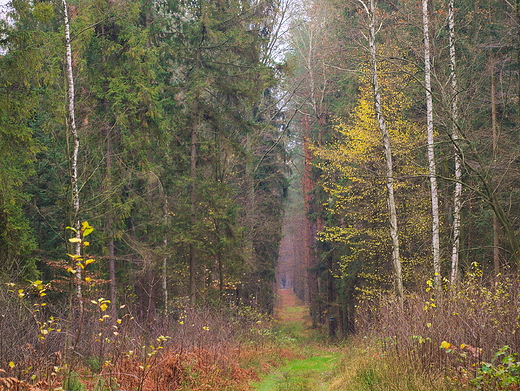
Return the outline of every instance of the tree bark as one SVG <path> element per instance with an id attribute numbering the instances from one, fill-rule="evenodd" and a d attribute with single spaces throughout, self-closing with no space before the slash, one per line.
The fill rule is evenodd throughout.
<path id="1" fill-rule="evenodd" d="M 255 188 L 255 182 L 254 153 L 254 140 L 253 135 L 248 133 L 245 137 L 245 148 L 248 154 L 246 158 L 245 167 L 246 206 L 245 215 L 246 228 L 245 235 L 245 261 L 246 265 L 253 265 L 255 261 L 254 236 L 255 218 L 257 210 Z"/>
<path id="2" fill-rule="evenodd" d="M 79 259 L 81 256 L 81 226 L 79 213 L 80 211 L 80 206 L 78 172 L 78 160 L 80 145 L 80 141 L 76 123 L 75 108 L 75 90 L 73 70 L 71 40 L 68 7 L 66 0 L 62 0 L 64 16 L 65 41 L 66 47 L 66 62 L 68 93 L 68 106 L 69 124 L 73 140 L 73 149 L 71 167 L 71 186 L 72 190 L 73 226 L 76 231 L 75 254 Z M 78 265 L 76 268 L 77 292 L 77 297 L 81 313 L 83 309 L 81 279 L 82 281 L 82 269 Z"/>
<path id="3" fill-rule="evenodd" d="M 518 88 L 517 94 L 518 99 L 518 103 L 520 106 L 520 0 L 516 0 L 516 11 L 517 33 L 517 66 L 519 75 L 518 80 L 518 84 L 517 88 Z M 520 107 L 518 111 L 519 113 L 520 116 Z"/>
<path id="4" fill-rule="evenodd" d="M 490 70 L 491 92 L 492 134 L 493 142 L 493 167 L 495 170 L 497 166 L 498 150 L 498 142 L 499 134 L 498 136 L 497 113 L 496 102 L 495 79 L 494 71 L 495 65 L 493 55 L 491 59 Z M 500 247 L 499 249 L 500 242 L 499 238 L 500 230 L 500 226 L 496 212 L 493 216 L 493 253 L 494 277 L 496 278 L 500 272 Z M 495 182 L 493 177 L 491 177 L 491 183 L 494 187 Z"/>
<path id="5" fill-rule="evenodd" d="M 434 147 L 433 102 L 431 84 L 431 59 L 430 38 L 429 25 L 428 0 L 422 0 L 423 33 L 424 47 L 425 77 L 426 103 L 427 110 L 426 114 L 427 126 L 427 149 L 429 168 L 432 216 L 432 247 L 433 259 L 434 279 L 436 288 L 440 290 L 442 283 L 440 261 L 439 218 L 438 193 L 436 171 L 436 165 Z"/>
<path id="6" fill-rule="evenodd" d="M 303 192 L 305 215 L 305 269 L 307 274 L 306 299 L 309 303 L 312 322 L 312 327 L 317 327 L 320 319 L 320 313 L 322 313 L 318 299 L 319 285 L 319 281 L 316 269 L 317 264 L 316 255 L 316 239 L 318 231 L 318 221 L 311 216 L 312 190 L 315 187 L 313 182 L 311 168 L 312 153 L 309 145 L 311 136 L 310 132 L 309 113 L 304 113 L 304 135 L 303 139 L 304 155 Z"/>
<path id="7" fill-rule="evenodd" d="M 190 170 L 190 216 L 192 229 L 194 229 L 196 222 L 196 204 L 197 198 L 196 194 L 197 164 L 197 134 L 199 122 L 198 103 L 196 103 L 193 112 L 193 122 L 191 132 Z M 196 289 L 196 271 L 195 248 L 192 237 L 192 243 L 190 243 L 189 256 L 189 293 L 190 303 L 193 307 L 195 303 Z"/>
<path id="8" fill-rule="evenodd" d="M 109 290 L 110 310 L 110 314 L 114 323 L 117 319 L 116 287 L 115 264 L 115 247 L 113 230 L 114 222 L 114 214 L 110 198 L 109 197 L 107 207 L 108 211 L 106 217 L 105 227 L 108 238 L 108 255 L 109 277 Z M 112 182 L 112 148 L 111 131 L 110 127 L 106 122 L 105 127 L 106 149 L 105 153 L 106 165 L 106 173 L 104 189 L 107 194 L 111 194 Z M 104 101 L 105 112 L 108 112 L 108 102 Z"/>
<path id="9" fill-rule="evenodd" d="M 452 229 L 453 239 L 451 261 L 451 270 L 450 283 L 453 285 L 457 283 L 459 279 L 459 263 L 460 241 L 461 214 L 462 204 L 462 160 L 458 148 L 460 148 L 459 144 L 460 136 L 457 126 L 458 120 L 458 106 L 457 83 L 456 62 L 455 35 L 454 0 L 450 0 L 448 13 L 449 27 L 449 44 L 450 60 L 451 102 L 450 106 L 452 123 L 451 130 L 451 136 L 454 144 L 454 173 L 455 185 L 453 203 L 453 224 Z"/>
<path id="10" fill-rule="evenodd" d="M 382 110 L 381 97 L 378 76 L 376 40 L 376 31 L 375 0 L 370 0 L 368 7 L 362 0 L 358 0 L 364 7 L 369 19 L 369 43 L 374 101 L 374 106 L 378 124 L 382 135 L 386 166 L 386 178 L 387 200 L 389 211 L 389 217 L 390 233 L 392 244 L 392 258 L 395 274 L 395 288 L 398 299 L 402 302 L 404 294 L 400 254 L 398 228 L 397 213 L 394 192 L 393 163 L 389 133 L 386 126 L 386 122 Z"/>
<path id="11" fill-rule="evenodd" d="M 304 266 L 306 273 L 304 296 L 304 301 L 310 304 L 315 298 L 311 293 L 314 284 L 311 261 L 311 250 L 312 242 L 310 214 L 310 195 L 312 190 L 311 175 L 311 154 L 309 146 L 310 133 L 309 116 L 306 112 L 303 119 L 304 123 L 304 135 L 303 139 L 304 157 L 304 164 L 303 181 L 302 185 L 304 209 L 305 213 L 304 258 Z M 312 308 L 311 304 L 311 313 L 315 313 Z M 313 321 L 315 318 L 313 315 Z"/>
<path id="12" fill-rule="evenodd" d="M 109 285 L 110 305 L 110 313 L 112 318 L 112 322 L 115 322 L 117 319 L 117 312 L 116 289 L 116 285 L 115 262 L 115 246 L 113 237 L 110 237 L 108 242 L 109 258 L 109 275 L 110 281 Z"/>
<path id="13" fill-rule="evenodd" d="M 169 300 L 167 280 L 167 263 L 168 257 L 164 255 L 163 259 L 162 270 L 162 286 L 164 305 L 164 311 L 167 315 L 169 311 Z M 164 206 L 164 219 L 165 229 L 169 228 L 168 227 L 169 206 L 168 201 L 168 197 L 165 193 L 164 199 L 165 197 Z M 168 247 L 168 239 L 166 234 L 163 240 L 165 251 Z"/>

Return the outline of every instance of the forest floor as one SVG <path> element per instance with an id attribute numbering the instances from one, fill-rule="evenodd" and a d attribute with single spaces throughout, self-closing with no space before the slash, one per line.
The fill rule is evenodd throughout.
<path id="1" fill-rule="evenodd" d="M 339 349 L 327 341 L 327 337 L 312 327 L 308 309 L 297 297 L 291 289 L 279 289 L 277 302 L 275 308 L 275 329 L 281 339 L 285 341 L 290 349 L 294 349 L 294 359 L 279 367 L 264 376 L 260 382 L 253 384 L 253 388 L 258 391 L 329 390 L 329 382 L 333 379 L 335 367 L 339 361 L 341 354 Z"/>
<path id="2" fill-rule="evenodd" d="M 312 327 L 308 307 L 303 304 L 290 289 L 278 289 L 278 301 L 275 306 L 273 326 L 272 330 L 276 349 L 265 348 L 283 355 L 273 366 L 264 366 L 262 370 L 255 372 L 261 374 L 258 382 L 250 383 L 248 390 L 263 391 L 370 391 L 377 390 L 400 391 L 458 391 L 462 389 L 476 389 L 468 385 L 446 380 L 446 368 L 430 368 L 427 372 L 413 361 L 402 360 L 381 350 L 381 346 L 377 339 L 367 336 L 360 336 L 341 341 L 333 341 L 329 337 L 326 329 Z M 506 388 L 488 388 L 495 390 Z"/>

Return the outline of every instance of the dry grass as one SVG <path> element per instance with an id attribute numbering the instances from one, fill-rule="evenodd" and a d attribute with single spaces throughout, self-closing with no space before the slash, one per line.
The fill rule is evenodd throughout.
<path id="1" fill-rule="evenodd" d="M 440 368 L 434 371 L 422 369 L 406 358 L 401 358 L 391 355 L 382 354 L 374 340 L 356 338 L 349 341 L 349 347 L 345 348 L 342 361 L 337 367 L 334 374 L 334 379 L 330 384 L 329 390 L 334 391 L 346 390 L 367 391 L 445 391 L 458 389 L 445 380 L 444 374 Z"/>
<path id="2" fill-rule="evenodd" d="M 486 383 L 474 381 L 483 362 L 492 362 L 497 351 L 506 346 L 511 357 L 520 351 L 520 336 L 517 332 L 520 328 L 520 285 L 515 277 L 504 278 L 499 282 L 488 283 L 474 276 L 453 290 L 441 292 L 429 290 L 407 296 L 402 306 L 392 298 L 383 298 L 376 302 L 363 303 L 359 308 L 357 321 L 358 337 L 352 340 L 356 350 L 347 352 L 342 374 L 338 376 L 336 389 L 377 390 L 447 390 L 462 388 L 499 389 L 503 388 L 489 388 L 489 384 L 499 384 L 493 378 Z"/>
<path id="3" fill-rule="evenodd" d="M 134 389 L 146 391 L 175 390 L 191 390 L 195 391 L 210 390 L 248 390 L 247 385 L 249 381 L 257 379 L 256 374 L 252 371 L 240 367 L 238 357 L 231 355 L 226 352 L 219 354 L 200 349 L 195 349 L 191 351 L 176 351 L 170 350 L 164 353 L 147 368 L 143 367 L 141 360 L 134 358 L 124 358 L 114 368 L 110 368 L 101 374 L 106 377 L 111 376 L 122 389 Z"/>
<path id="4" fill-rule="evenodd" d="M 164 316 L 153 322 L 140 322 L 127 313 L 119 324 L 100 320 L 99 313 L 90 308 L 72 324 L 57 320 L 53 329 L 40 340 L 41 324 L 50 314 L 43 311 L 32 314 L 11 299 L 0 295 L 4 316 L 11 323 L 2 325 L 9 334 L 4 333 L 0 339 L 0 378 L 15 379 L 23 390 L 38 384 L 47 384 L 49 390 L 60 386 L 74 391 L 123 389 L 144 391 L 181 390 L 249 390 L 251 382 L 292 360 L 301 359 L 304 351 L 316 346 L 304 330 L 306 312 L 296 303 L 277 315 L 284 320 L 273 327 L 271 320 L 250 307 L 230 308 L 206 308 L 179 312 L 172 316 Z M 439 293 L 432 290 L 408 296 L 402 306 L 390 298 L 360 304 L 357 320 L 358 335 L 349 341 L 342 361 L 334 375 L 331 390 L 388 390 L 446 391 L 475 387 L 474 379 L 482 362 L 490 362 L 497 351 L 506 345 L 510 347 L 508 354 L 519 353 L 520 282 L 510 277 L 492 285 L 474 278 L 460 285 L 456 291 Z M 497 379 L 491 378 L 479 389 L 504 390 Z M 66 333 L 69 329 L 69 346 L 75 342 L 74 349 L 65 350 Z M 4 381 L 3 389 L 10 389 Z"/>

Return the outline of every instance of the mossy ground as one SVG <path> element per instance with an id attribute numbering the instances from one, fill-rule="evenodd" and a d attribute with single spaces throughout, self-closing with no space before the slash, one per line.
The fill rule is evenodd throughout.
<path id="1" fill-rule="evenodd" d="M 339 353 L 328 353 L 330 354 L 321 355 L 302 360 L 297 360 L 290 363 L 264 378 L 263 381 L 257 384 L 255 389 L 258 391 L 267 391 L 274 390 L 278 391 L 309 390 L 325 390 L 329 389 L 328 382 L 333 378 L 334 369 L 339 357 Z"/>
<path id="2" fill-rule="evenodd" d="M 294 350 L 297 358 L 292 360 L 268 374 L 259 382 L 253 384 L 253 388 L 258 391 L 280 391 L 325 390 L 329 389 L 328 382 L 333 378 L 334 370 L 341 356 L 339 350 L 331 344 L 327 342 L 327 338 L 322 335 L 319 330 L 311 328 L 310 319 L 307 308 L 299 301 L 291 290 L 279 290 L 279 298 L 275 313 L 276 320 L 275 329 L 281 342 Z"/>

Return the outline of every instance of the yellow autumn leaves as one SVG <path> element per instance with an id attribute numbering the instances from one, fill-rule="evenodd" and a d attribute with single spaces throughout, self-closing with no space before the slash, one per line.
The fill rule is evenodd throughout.
<path id="1" fill-rule="evenodd" d="M 373 91 L 368 74 L 368 69 L 361 69 L 358 105 L 346 118 L 335 118 L 335 139 L 326 145 L 315 145 L 312 150 L 322 174 L 321 186 L 329 197 L 324 207 L 341 223 L 326 226 L 320 234 L 320 240 L 345 243 L 350 246 L 349 254 L 342 257 L 342 270 L 351 262 L 363 263 L 363 277 L 378 283 L 385 279 L 391 284 L 391 278 L 385 265 L 390 253 L 385 178 L 385 164 L 382 137 L 375 114 Z M 404 243 L 402 256 L 405 278 L 412 274 L 412 268 L 425 262 L 429 254 L 414 251 L 412 242 L 425 242 L 430 230 L 428 207 L 427 166 L 425 160 L 426 133 L 423 125 L 408 118 L 413 105 L 412 98 L 405 92 L 410 90 L 406 86 L 413 82 L 414 70 L 410 63 L 382 60 L 379 65 L 383 112 L 390 136 L 393 156 L 394 182 L 396 193 L 400 235 Z M 395 48 L 387 48 L 390 52 Z"/>

